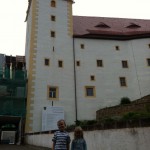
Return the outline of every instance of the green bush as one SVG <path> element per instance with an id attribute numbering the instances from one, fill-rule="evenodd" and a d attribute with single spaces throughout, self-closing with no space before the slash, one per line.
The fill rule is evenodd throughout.
<path id="1" fill-rule="evenodd" d="M 146 109 L 147 112 L 150 112 L 150 104 L 147 104 L 145 109 Z"/>
<path id="2" fill-rule="evenodd" d="M 130 120 L 134 120 L 146 118 L 150 118 L 150 113 L 142 112 L 129 112 L 127 113 L 122 116 L 122 120 L 126 120 L 126 121 Z"/>
<path id="3" fill-rule="evenodd" d="M 131 102 L 131 101 L 128 97 L 124 97 L 122 98 L 121 99 L 120 105 L 121 103 L 121 105 L 130 104 Z"/>
<path id="4" fill-rule="evenodd" d="M 138 113 L 133 112 L 129 112 L 127 113 L 122 116 L 122 120 L 127 120 L 125 121 L 130 120 L 131 120 L 140 118 L 140 114 Z"/>
<path id="5" fill-rule="evenodd" d="M 93 125 L 97 123 L 97 121 L 95 120 L 77 120 L 76 123 L 77 126 L 82 126 Z"/>
<path id="6" fill-rule="evenodd" d="M 103 118 L 100 122 L 106 124 L 107 124 L 111 123 L 115 121 L 116 120 L 111 117 L 107 117 Z"/>

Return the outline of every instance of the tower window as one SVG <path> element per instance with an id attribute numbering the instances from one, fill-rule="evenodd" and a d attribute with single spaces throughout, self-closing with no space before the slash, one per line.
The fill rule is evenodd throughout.
<path id="1" fill-rule="evenodd" d="M 51 37 L 55 37 L 55 32 L 53 31 L 51 31 Z"/>
<path id="2" fill-rule="evenodd" d="M 59 97 L 58 94 L 58 87 L 52 86 L 48 86 L 48 99 L 55 99 Z"/>
<path id="3" fill-rule="evenodd" d="M 84 44 L 82 44 L 80 45 L 81 49 L 84 49 L 84 47 L 85 49 Z"/>
<path id="4" fill-rule="evenodd" d="M 80 66 L 80 61 L 76 61 L 76 65 L 79 66 Z"/>
<path id="5" fill-rule="evenodd" d="M 53 15 L 51 15 L 51 21 L 55 21 L 56 19 L 57 18 Z"/>
<path id="6" fill-rule="evenodd" d="M 122 68 L 128 68 L 128 62 L 125 60 L 123 60 L 122 63 Z"/>
<path id="7" fill-rule="evenodd" d="M 45 66 L 49 66 L 50 62 L 48 58 L 45 58 L 44 62 Z"/>
<path id="8" fill-rule="evenodd" d="M 147 61 L 148 66 L 150 66 L 150 58 L 148 58 Z"/>
<path id="9" fill-rule="evenodd" d="M 64 61 L 60 60 L 58 62 L 58 67 L 62 68 L 63 66 L 63 62 Z"/>
<path id="10" fill-rule="evenodd" d="M 126 79 L 125 77 L 120 77 L 120 86 L 123 86 L 121 87 L 126 86 L 127 86 Z"/>
<path id="11" fill-rule="evenodd" d="M 56 7 L 56 2 L 53 0 L 51 2 L 51 7 Z"/>
<path id="12" fill-rule="evenodd" d="M 52 50 L 54 53 L 55 50 L 54 45 Z"/>
<path id="13" fill-rule="evenodd" d="M 90 76 L 91 80 L 91 81 L 95 81 L 95 76 L 93 75 Z"/>
<path id="14" fill-rule="evenodd" d="M 117 50 L 120 50 L 120 47 L 119 46 L 115 46 L 116 51 Z"/>
<path id="15" fill-rule="evenodd" d="M 97 60 L 97 67 L 103 67 L 103 61 L 101 60 Z"/>

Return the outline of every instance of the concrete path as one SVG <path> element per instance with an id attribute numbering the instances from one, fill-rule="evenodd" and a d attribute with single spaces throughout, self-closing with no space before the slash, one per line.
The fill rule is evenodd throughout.
<path id="1" fill-rule="evenodd" d="M 28 145 L 12 145 L 6 144 L 8 145 L 2 144 L 0 144 L 0 150 L 50 150 L 50 148 L 46 148 L 34 146 Z"/>

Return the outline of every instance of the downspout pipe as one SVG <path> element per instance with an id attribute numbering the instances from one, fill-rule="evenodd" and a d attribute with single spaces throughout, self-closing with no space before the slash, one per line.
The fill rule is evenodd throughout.
<path id="1" fill-rule="evenodd" d="M 75 40 L 73 36 L 73 55 L 74 69 L 74 88 L 75 92 L 74 90 L 75 96 L 75 122 L 77 126 L 78 120 L 78 115 L 77 102 L 77 94 L 76 81 L 76 68 L 75 63 L 76 65 L 75 60 L 76 60 L 75 57 L 76 59 L 75 54 Z"/>

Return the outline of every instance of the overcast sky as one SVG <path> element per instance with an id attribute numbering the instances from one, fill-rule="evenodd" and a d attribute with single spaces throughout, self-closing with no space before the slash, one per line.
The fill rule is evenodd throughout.
<path id="1" fill-rule="evenodd" d="M 26 15 L 28 0 L 0 0 L 0 49 L 0 53 L 8 55 L 14 55 L 12 56 L 20 55 L 24 55 L 25 47 L 26 27 L 26 23 L 24 22 Z M 149 10 L 150 4 L 150 0 L 75 0 L 75 2 L 73 5 L 73 15 L 91 16 L 108 17 L 130 18 L 149 19 L 150 19 L 150 14 Z"/>

